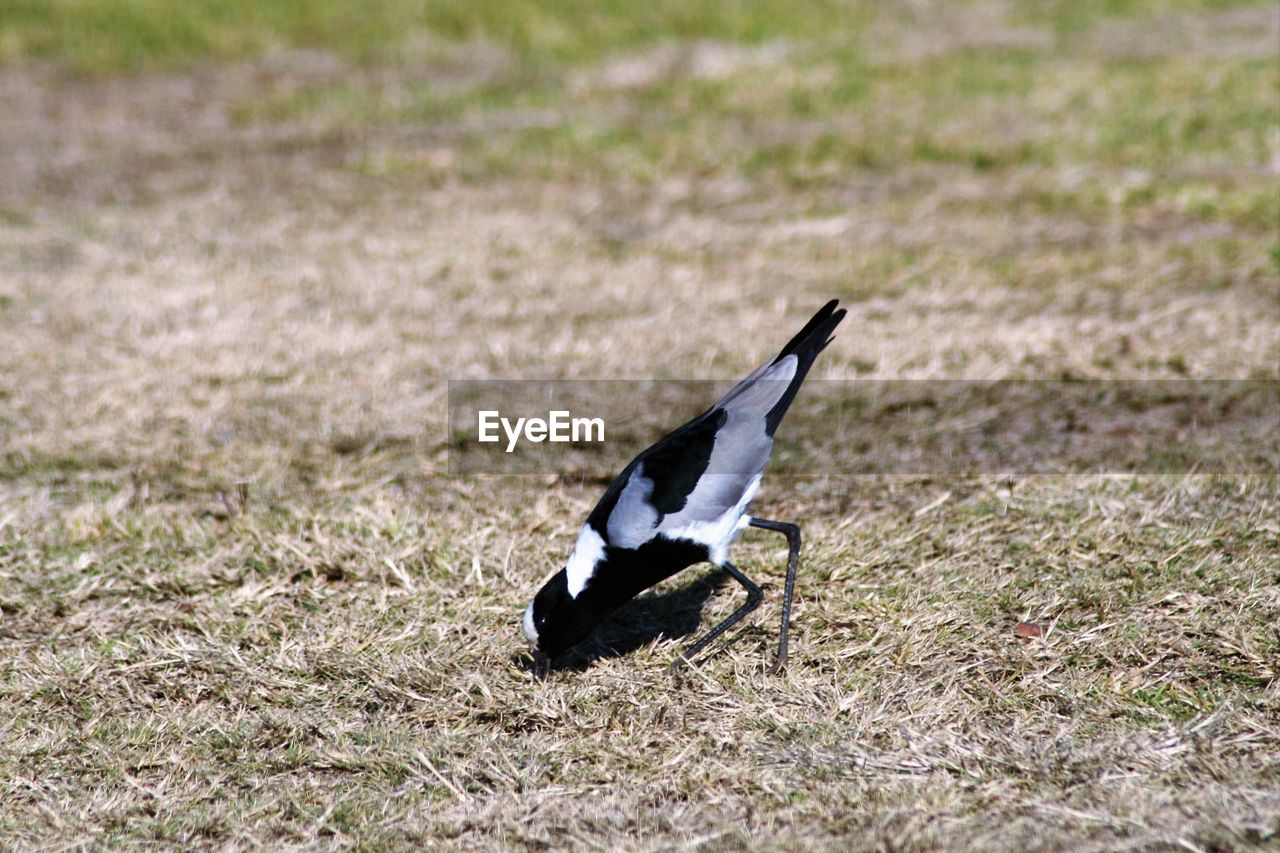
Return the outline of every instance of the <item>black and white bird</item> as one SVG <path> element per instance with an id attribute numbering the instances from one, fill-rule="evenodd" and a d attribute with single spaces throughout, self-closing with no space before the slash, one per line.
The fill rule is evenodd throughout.
<path id="1" fill-rule="evenodd" d="M 748 512 L 772 449 L 774 433 L 815 360 L 846 313 L 832 299 L 774 357 L 730 389 L 716 404 L 638 455 L 610 485 L 583 525 L 566 566 L 549 579 L 525 610 L 522 625 L 539 674 L 546 674 L 553 659 L 588 636 L 608 614 L 646 589 L 692 565 L 709 561 L 731 575 L 748 592 L 746 602 L 690 647 L 673 666 L 680 666 L 756 608 L 763 596 L 760 587 L 728 561 L 729 547 L 746 526 L 781 532 L 788 538 L 789 549 L 778 651 L 771 671 L 776 672 L 786 663 L 791 603 L 801 540 L 797 525 L 751 517 Z"/>

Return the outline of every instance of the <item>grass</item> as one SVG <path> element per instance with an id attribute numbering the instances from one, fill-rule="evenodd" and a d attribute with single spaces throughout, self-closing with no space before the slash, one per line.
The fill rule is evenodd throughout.
<path id="1" fill-rule="evenodd" d="M 662 39 L 714 39 L 752 41 L 781 36 L 812 37 L 847 26 L 863 14 L 855 4 L 775 0 L 758 4 L 720 0 L 694 5 L 662 0 L 639 9 L 619 0 L 517 0 L 511 3 L 471 3 L 455 0 L 420 3 L 407 0 L 378 0 L 359 4 L 338 0 L 312 0 L 301 3 L 196 0 L 177 9 L 162 0 L 19 0 L 5 9 L 0 43 L 10 58 L 52 57 L 81 72 L 98 73 L 169 67 L 204 59 L 235 59 L 274 49 L 313 49 L 333 51 L 371 63 L 413 54 L 415 41 L 494 41 L 538 62 L 579 62 L 595 60 L 614 50 L 633 48 Z"/>
<path id="2" fill-rule="evenodd" d="M 445 390 L 447 378 L 739 376 L 827 297 L 840 296 L 852 314 L 815 372 L 844 378 L 1271 378 L 1280 362 L 1277 19 L 1273 6 L 1247 3 L 679 4 L 248 3 L 70 2 L 7 4 L 0 19 L 0 463 L 0 845 L 22 848 L 68 845 L 820 848 L 1263 849 L 1280 838 L 1278 480 L 1263 467 L 1155 475 L 779 477 L 766 481 L 758 511 L 804 524 L 792 669 L 780 679 L 762 673 L 776 630 L 781 543 L 753 533 L 736 546 L 737 563 L 770 586 L 758 618 L 679 686 L 662 669 L 690 635 L 734 607 L 737 595 L 703 567 L 668 582 L 603 629 L 577 666 L 536 684 L 520 664 L 519 612 L 543 576 L 560 563 L 610 471 L 585 467 L 537 478 L 448 477 Z M 1043 638 L 1018 639 L 1019 622 L 1043 625 Z"/>

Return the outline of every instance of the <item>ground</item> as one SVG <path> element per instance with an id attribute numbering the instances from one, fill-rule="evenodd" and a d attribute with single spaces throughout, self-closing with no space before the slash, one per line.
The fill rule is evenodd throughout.
<path id="1" fill-rule="evenodd" d="M 577 664 L 536 682 L 522 663 L 519 611 L 561 560 L 610 471 L 527 477 L 450 476 L 445 431 L 447 378 L 734 378 L 757 363 L 830 296 L 851 312 L 814 376 L 850 378 L 1257 378 L 1280 375 L 1280 18 L 1273 4 L 1116 2 L 628 5 L 519 0 L 498 14 L 482 4 L 311 4 L 191 3 L 186 21 L 157 0 L 49 0 L 0 10 L 0 800 L 0 846 L 127 844 L 703 848 L 1239 849 L 1280 840 L 1280 483 L 1272 466 L 1134 474 L 820 476 L 766 480 L 759 514 L 802 521 L 806 537 L 789 671 L 768 677 L 784 549 L 775 536 L 747 533 L 736 562 L 770 586 L 755 622 L 678 684 L 664 669 L 690 634 L 733 609 L 740 595 L 704 566 L 671 580 L 609 624 Z M 1019 622 L 1044 626 L 1043 637 L 1017 637 Z"/>

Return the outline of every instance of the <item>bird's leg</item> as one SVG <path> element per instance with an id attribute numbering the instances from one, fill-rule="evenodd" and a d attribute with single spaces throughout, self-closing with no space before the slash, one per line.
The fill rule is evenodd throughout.
<path id="1" fill-rule="evenodd" d="M 740 621 L 758 606 L 762 598 L 761 588 L 754 582 L 730 563 L 726 561 L 720 566 L 747 590 L 747 601 L 700 639 L 687 648 L 671 665 L 671 669 L 674 673 L 691 661 L 694 656 L 727 630 Z"/>
<path id="2" fill-rule="evenodd" d="M 769 671 L 770 674 L 775 674 L 784 668 L 787 660 L 790 616 L 796 575 L 801 544 L 801 535 L 800 528 L 792 523 L 753 518 L 749 521 L 750 526 L 782 533 L 787 537 L 789 548 L 787 570 L 785 579 L 778 652 L 774 662 Z"/>

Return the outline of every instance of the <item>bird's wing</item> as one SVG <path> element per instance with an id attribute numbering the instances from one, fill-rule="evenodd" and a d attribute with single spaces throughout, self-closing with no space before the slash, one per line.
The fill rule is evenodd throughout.
<path id="1" fill-rule="evenodd" d="M 625 548 L 636 548 L 655 537 L 659 523 L 665 515 L 683 508 L 709 463 L 714 449 L 716 434 L 724 420 L 724 414 L 711 409 L 665 437 L 643 452 L 615 479 L 587 521 L 601 533 L 610 545 Z"/>
<path id="2" fill-rule="evenodd" d="M 795 372 L 796 358 L 790 356 L 764 366 L 734 387 L 715 406 L 643 452 L 612 484 L 588 521 L 603 534 L 612 546 L 636 549 L 659 533 L 674 535 L 694 524 L 716 522 L 736 507 L 753 490 L 772 450 L 772 439 L 766 429 L 766 415 L 785 394 Z"/>
<path id="3" fill-rule="evenodd" d="M 669 509 L 656 526 L 658 531 L 672 534 L 693 524 L 716 522 L 735 509 L 745 509 L 744 498 L 748 501 L 770 456 L 773 440 L 766 423 L 767 416 L 787 392 L 795 373 L 798 359 L 788 356 L 764 366 L 728 392 L 711 410 L 720 424 L 714 434 L 709 456 L 701 475 L 686 494 L 682 506 Z"/>

